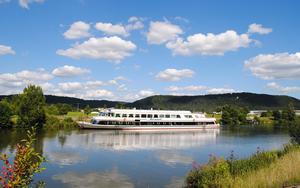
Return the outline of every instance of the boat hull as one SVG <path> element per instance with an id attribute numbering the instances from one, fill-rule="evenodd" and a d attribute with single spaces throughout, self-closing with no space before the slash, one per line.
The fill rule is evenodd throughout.
<path id="1" fill-rule="evenodd" d="M 84 122 L 78 122 L 79 127 L 85 129 L 93 129 L 112 130 L 190 130 L 209 129 L 217 129 L 221 126 L 219 124 L 209 125 L 165 125 L 156 126 L 150 125 L 133 125 L 129 126 L 125 125 L 107 125 L 95 124 Z"/>

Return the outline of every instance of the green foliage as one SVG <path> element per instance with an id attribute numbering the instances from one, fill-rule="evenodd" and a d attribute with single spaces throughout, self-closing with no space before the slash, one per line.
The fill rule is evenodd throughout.
<path id="1" fill-rule="evenodd" d="M 54 115 L 65 115 L 70 111 L 74 111 L 74 109 L 71 105 L 60 103 L 56 104 L 47 105 L 45 109 L 47 114 Z"/>
<path id="2" fill-rule="evenodd" d="M 233 126 L 237 126 L 242 125 L 247 123 L 247 119 L 246 119 L 248 112 L 249 111 L 245 108 L 236 107 L 228 105 L 225 105 L 222 110 L 222 114 L 221 123 L 225 125 Z"/>
<path id="3" fill-rule="evenodd" d="M 204 165 L 198 165 L 194 166 L 192 170 L 188 174 L 186 178 L 186 187 L 198 187 L 196 188 L 205 187 L 231 187 L 235 181 L 257 171 L 261 169 L 270 167 L 274 163 L 284 156 L 295 151 L 300 149 L 300 145 L 288 144 L 282 150 L 276 151 L 260 151 L 258 148 L 257 152 L 248 158 L 244 159 L 237 159 L 234 155 L 233 151 L 226 161 L 221 158 L 219 159 L 211 155 L 209 162 Z"/>
<path id="4" fill-rule="evenodd" d="M 278 152 L 274 151 L 264 151 L 262 152 L 258 150 L 257 152 L 248 158 L 246 159 L 242 159 L 238 160 L 234 158 L 233 151 L 227 161 L 230 167 L 230 171 L 231 175 L 235 177 L 236 176 L 246 175 L 248 173 L 268 166 L 278 158 Z"/>
<path id="5" fill-rule="evenodd" d="M 60 119 L 56 117 L 51 115 L 47 115 L 46 119 L 46 123 L 44 127 L 44 128 L 49 129 L 63 129 L 61 128 L 65 129 L 72 128 L 77 128 L 78 126 L 76 122 L 71 119 L 73 118 L 67 117 L 63 119 Z"/>
<path id="6" fill-rule="evenodd" d="M 0 186 L 5 188 L 18 187 L 28 187 L 33 182 L 33 178 L 35 174 L 41 172 L 46 169 L 41 168 L 41 164 L 45 161 L 44 157 L 39 153 L 36 152 L 33 146 L 35 139 L 34 140 L 35 134 L 35 129 L 27 132 L 27 139 L 21 142 L 23 143 L 17 144 L 15 157 L 12 164 L 10 162 L 7 155 L 3 153 L 0 159 L 3 163 L 2 171 L 0 177 Z"/>
<path id="7" fill-rule="evenodd" d="M 298 118 L 294 120 L 296 121 L 291 122 L 289 126 L 289 134 L 292 139 L 292 142 L 299 144 L 300 144 L 300 117 L 296 117 Z"/>
<path id="8" fill-rule="evenodd" d="M 225 186 L 227 182 L 229 182 L 231 178 L 230 173 L 230 168 L 228 163 L 224 159 L 220 158 L 216 158 L 215 156 L 211 156 L 209 161 L 208 164 L 199 166 L 190 171 L 186 179 L 186 183 L 187 187 L 193 188 L 218 187 L 223 187 Z"/>
<path id="9" fill-rule="evenodd" d="M 7 128 L 12 126 L 11 115 L 12 117 L 12 109 L 10 104 L 7 99 L 4 99 L 0 101 L 0 128 Z"/>
<path id="10" fill-rule="evenodd" d="M 85 105 L 84 112 L 86 114 L 90 114 L 92 110 L 88 104 L 86 107 Z"/>
<path id="11" fill-rule="evenodd" d="M 45 122 L 46 118 L 44 107 L 45 107 L 45 98 L 41 87 L 33 85 L 30 85 L 24 89 L 22 94 L 19 95 L 17 101 L 17 113 L 19 117 L 17 122 L 18 126 L 24 127 L 35 126 L 42 127 Z"/>

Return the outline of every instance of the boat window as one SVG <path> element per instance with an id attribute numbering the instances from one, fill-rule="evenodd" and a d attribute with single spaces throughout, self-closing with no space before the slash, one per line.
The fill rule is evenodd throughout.
<path id="1" fill-rule="evenodd" d="M 192 118 L 192 115 L 189 115 L 189 118 Z"/>
<path id="2" fill-rule="evenodd" d="M 154 114 L 154 118 L 158 118 L 158 114 Z"/>
<path id="3" fill-rule="evenodd" d="M 116 117 L 120 117 L 120 114 L 116 114 L 115 118 Z"/>
<path id="4" fill-rule="evenodd" d="M 127 117 L 127 114 L 122 114 L 122 117 Z"/>
<path id="5" fill-rule="evenodd" d="M 142 118 L 146 118 L 146 114 L 142 114 L 141 116 Z"/>
<path id="6" fill-rule="evenodd" d="M 188 118 L 188 115 L 184 115 L 185 118 Z"/>
<path id="7" fill-rule="evenodd" d="M 140 117 L 140 114 L 135 114 L 135 117 L 138 118 Z"/>
<path id="8" fill-rule="evenodd" d="M 180 115 L 176 115 L 176 118 L 181 118 Z"/>
<path id="9" fill-rule="evenodd" d="M 152 118 L 152 114 L 148 114 L 147 116 L 148 118 Z"/>
<path id="10" fill-rule="evenodd" d="M 159 117 L 160 118 L 164 118 L 164 114 L 160 114 Z"/>
<path id="11" fill-rule="evenodd" d="M 115 114 L 113 113 L 111 113 L 111 117 L 114 117 Z"/>
<path id="12" fill-rule="evenodd" d="M 166 118 L 170 118 L 170 115 L 168 114 L 165 115 Z"/>
<path id="13" fill-rule="evenodd" d="M 176 115 L 171 115 L 171 118 L 176 118 Z"/>
<path id="14" fill-rule="evenodd" d="M 133 114 L 129 114 L 128 118 L 129 117 L 134 117 Z"/>

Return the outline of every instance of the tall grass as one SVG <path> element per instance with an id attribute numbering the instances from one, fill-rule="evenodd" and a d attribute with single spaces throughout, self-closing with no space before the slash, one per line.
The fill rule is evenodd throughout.
<path id="1" fill-rule="evenodd" d="M 260 187 L 280 187 L 293 185 L 300 184 L 300 150 L 293 150 L 288 153 L 281 158 L 277 160 L 268 167 L 263 168 L 259 170 L 249 173 L 245 176 L 240 177 L 236 178 L 233 182 L 232 187 L 237 188 L 241 187 L 245 188 Z"/>

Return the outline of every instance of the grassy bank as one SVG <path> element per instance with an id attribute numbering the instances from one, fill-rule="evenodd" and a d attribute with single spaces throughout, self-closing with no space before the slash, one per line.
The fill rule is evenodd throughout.
<path id="1" fill-rule="evenodd" d="M 188 174 L 186 178 L 186 187 L 231 187 L 235 188 L 244 187 L 280 187 L 294 185 L 300 183 L 300 149 L 299 145 L 287 145 L 282 150 L 270 151 L 258 151 L 247 159 L 236 159 L 233 153 L 225 160 L 225 159 L 212 156 L 207 164 L 201 165 L 194 165 L 193 169 Z"/>
<path id="2" fill-rule="evenodd" d="M 273 163 L 269 166 L 250 173 L 245 176 L 239 177 L 234 180 L 231 187 L 241 188 L 240 187 L 248 188 L 257 187 L 279 187 L 295 185 L 300 185 L 300 149 L 291 151 Z"/>

